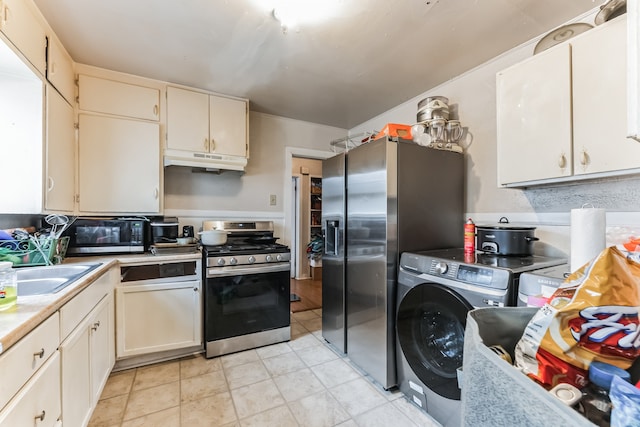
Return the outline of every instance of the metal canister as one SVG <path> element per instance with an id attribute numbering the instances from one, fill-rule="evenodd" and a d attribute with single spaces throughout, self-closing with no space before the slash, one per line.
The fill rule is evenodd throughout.
<path id="1" fill-rule="evenodd" d="M 464 226 L 464 254 L 471 254 L 475 253 L 475 238 L 476 230 L 475 225 L 472 219 L 468 218 Z"/>
<path id="2" fill-rule="evenodd" d="M 417 121 L 421 122 L 434 119 L 440 119 L 449 120 L 449 111 L 448 98 L 441 96 L 434 96 L 432 97 L 428 97 L 422 100 L 418 104 Z"/>

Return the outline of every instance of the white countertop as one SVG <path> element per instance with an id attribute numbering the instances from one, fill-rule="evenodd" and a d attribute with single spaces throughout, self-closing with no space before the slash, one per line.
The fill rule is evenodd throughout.
<path id="1" fill-rule="evenodd" d="M 100 277 L 109 269 L 118 265 L 125 265 L 155 263 L 164 263 L 185 260 L 198 260 L 202 258 L 200 251 L 191 253 L 154 255 L 150 254 L 112 255 L 85 257 L 74 257 L 65 259 L 63 264 L 78 263 L 82 264 L 97 263 L 103 263 L 99 267 L 91 271 L 57 293 L 27 296 L 18 296 L 16 305 L 4 311 L 0 311 L 0 355 L 50 316 L 84 289 Z"/>

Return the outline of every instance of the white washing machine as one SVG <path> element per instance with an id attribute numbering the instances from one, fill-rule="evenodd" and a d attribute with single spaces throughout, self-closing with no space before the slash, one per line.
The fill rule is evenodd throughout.
<path id="1" fill-rule="evenodd" d="M 537 256 L 509 257 L 480 253 L 466 257 L 462 248 L 401 254 L 398 280 L 396 325 L 397 339 L 397 366 L 398 386 L 407 398 L 445 427 L 461 426 L 460 412 L 461 394 L 458 378 L 461 373 L 467 312 L 473 308 L 491 306 L 516 306 L 518 277 L 522 272 L 562 264 L 566 259 Z"/>

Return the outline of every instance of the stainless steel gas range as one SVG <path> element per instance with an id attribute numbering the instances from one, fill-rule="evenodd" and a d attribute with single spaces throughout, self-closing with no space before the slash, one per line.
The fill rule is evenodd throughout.
<path id="1" fill-rule="evenodd" d="M 290 340 L 290 251 L 287 246 L 276 243 L 277 238 L 273 237 L 273 223 L 269 221 L 204 221 L 203 230 L 217 229 L 227 231 L 227 243 L 216 246 L 203 246 L 204 314 L 204 330 L 206 357 L 208 358 Z"/>

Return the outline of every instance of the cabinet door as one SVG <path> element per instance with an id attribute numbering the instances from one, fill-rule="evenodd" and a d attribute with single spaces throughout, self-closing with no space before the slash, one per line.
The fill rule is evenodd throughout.
<path id="1" fill-rule="evenodd" d="M 572 175 L 571 91 L 571 82 L 570 45 L 564 44 L 548 50 L 498 73 L 497 78 L 497 131 L 498 183 L 502 185 L 512 183 L 568 176 Z"/>
<path id="2" fill-rule="evenodd" d="M 159 121 L 159 105 L 160 93 L 158 89 L 120 82 L 80 74 L 79 79 L 79 109 L 82 110 L 116 115 L 126 117 Z"/>
<path id="3" fill-rule="evenodd" d="M 171 149 L 181 150 L 195 152 L 209 152 L 209 95 L 199 92 L 192 91 L 174 87 L 167 87 L 167 147 Z"/>
<path id="4" fill-rule="evenodd" d="M 158 123 L 147 122 L 111 117 L 79 114 L 79 211 L 84 212 L 109 212 L 158 213 L 160 209 L 160 131 Z"/>
<path id="5" fill-rule="evenodd" d="M 582 35 L 572 43 L 573 75 L 574 174 L 581 174 L 613 171 L 640 167 L 640 143 L 626 137 L 626 129 L 627 87 L 625 78 L 621 71 L 626 69 L 626 17 L 622 16 Z"/>
<path id="6" fill-rule="evenodd" d="M 49 37 L 47 49 L 47 79 L 62 95 L 72 105 L 75 101 L 75 88 L 73 68 L 73 61 L 59 41 L 54 37 Z"/>
<path id="7" fill-rule="evenodd" d="M 86 319 L 64 340 L 60 346 L 62 373 L 61 385 L 62 395 L 62 418 L 64 426 L 83 426 L 87 425 L 92 412 L 91 371 L 90 332 L 90 319 Z"/>
<path id="8" fill-rule="evenodd" d="M 117 358 L 201 345 L 202 341 L 201 330 L 201 314 L 200 281 L 186 281 L 182 282 L 142 285 L 126 285 L 116 288 L 116 322 L 118 330 L 116 336 L 116 352 Z"/>
<path id="9" fill-rule="evenodd" d="M 113 293 L 109 293 L 98 305 L 94 310 L 94 314 L 90 323 L 90 334 L 91 376 L 92 407 L 96 405 L 115 362 L 114 318 Z"/>
<path id="10" fill-rule="evenodd" d="M 34 426 L 43 427 L 56 426 L 61 415 L 60 394 L 60 357 L 57 350 L 0 413 L 0 427 Z M 67 425 L 81 425 L 77 424 L 64 424 Z"/>
<path id="11" fill-rule="evenodd" d="M 229 155 L 243 157 L 247 157 L 247 105 L 246 101 L 216 96 L 211 95 L 210 98 L 209 111 L 210 109 L 210 152 L 225 155 Z"/>
<path id="12" fill-rule="evenodd" d="M 75 190 L 75 174 L 76 166 L 75 155 L 76 151 L 75 146 L 74 112 L 72 106 L 51 86 L 47 84 L 46 91 L 46 99 L 47 103 L 46 114 L 46 174 L 45 209 L 51 211 L 72 212 L 74 208 Z"/>
<path id="13" fill-rule="evenodd" d="M 43 24 L 35 13 L 24 0 L 2 0 L 0 3 L 0 29 L 12 42 L 40 73 L 44 76 L 46 63 L 46 35 Z"/>

